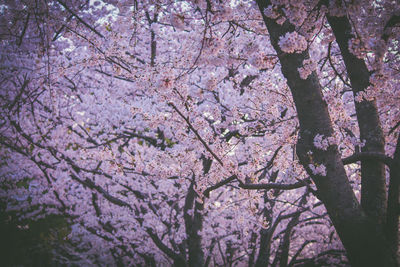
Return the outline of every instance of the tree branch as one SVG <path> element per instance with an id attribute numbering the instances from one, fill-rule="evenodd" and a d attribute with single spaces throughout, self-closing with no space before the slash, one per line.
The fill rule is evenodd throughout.
<path id="1" fill-rule="evenodd" d="M 85 26 L 95 33 L 99 36 L 103 38 L 105 37 L 99 32 L 87 23 L 81 18 L 72 10 L 62 1 L 60 0 L 55 0 L 64 7 L 71 15 L 75 16 L 78 20 L 79 21 Z"/>
<path id="2" fill-rule="evenodd" d="M 342 160 L 343 164 L 346 165 L 357 162 L 358 161 L 370 160 L 374 160 L 379 161 L 384 163 L 389 167 L 391 167 L 393 163 L 393 159 L 390 157 L 385 155 L 385 154 L 378 152 L 359 152 L 343 159 Z"/>
<path id="3" fill-rule="evenodd" d="M 188 118 L 183 115 L 174 104 L 170 102 L 170 103 L 167 104 L 172 107 L 186 122 L 191 130 L 192 130 L 201 143 L 203 144 L 207 151 L 209 151 L 212 156 L 223 166 L 223 163 L 219 158 L 210 148 L 207 144 L 202 138 L 197 131 L 190 122 Z"/>
<path id="4" fill-rule="evenodd" d="M 243 189 L 258 190 L 262 189 L 266 190 L 275 189 L 286 190 L 290 190 L 300 188 L 306 186 L 311 183 L 311 179 L 309 177 L 308 179 L 302 180 L 296 183 L 290 184 L 272 183 L 250 184 L 244 183 L 239 180 L 239 187 Z"/>
<path id="5" fill-rule="evenodd" d="M 215 190 L 227 184 L 236 179 L 237 179 L 237 176 L 235 175 L 233 175 L 214 185 L 209 187 L 203 192 L 204 196 L 208 198 L 211 191 Z"/>
<path id="6" fill-rule="evenodd" d="M 92 181 L 88 179 L 82 180 L 75 175 L 73 174 L 71 174 L 71 178 L 76 181 L 89 188 L 92 189 L 96 190 L 99 193 L 105 198 L 112 203 L 119 206 L 125 206 L 132 210 L 132 208 L 128 203 L 117 198 L 111 195 L 107 192 L 101 187 L 97 185 Z"/>
<path id="7" fill-rule="evenodd" d="M 384 34 L 382 35 L 382 39 L 385 39 L 383 40 L 388 41 L 389 37 L 389 35 L 387 31 L 387 29 L 391 27 L 395 27 L 399 25 L 396 25 L 400 23 L 400 15 L 392 15 L 392 16 L 387 22 L 385 25 L 384 30 Z"/>
<path id="8" fill-rule="evenodd" d="M 182 258 L 176 253 L 162 242 L 158 236 L 158 235 L 153 232 L 153 229 L 149 228 L 147 228 L 146 231 L 149 235 L 150 237 L 153 241 L 156 246 L 169 257 L 175 261 L 182 261 Z"/>

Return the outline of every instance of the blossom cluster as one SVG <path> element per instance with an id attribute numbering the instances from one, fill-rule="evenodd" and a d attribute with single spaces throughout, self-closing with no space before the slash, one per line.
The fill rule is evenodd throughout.
<path id="1" fill-rule="evenodd" d="M 282 36 L 281 36 L 278 43 L 282 51 L 286 53 L 300 53 L 305 50 L 307 49 L 307 42 L 304 36 L 301 35 L 296 32 L 289 32 Z"/>
<path id="2" fill-rule="evenodd" d="M 348 44 L 350 52 L 354 54 L 357 57 L 361 59 L 365 57 L 366 53 L 367 52 L 364 44 L 360 38 L 354 38 L 350 39 Z"/>
<path id="3" fill-rule="evenodd" d="M 304 21 L 307 17 L 307 11 L 302 1 L 292 1 L 287 7 L 283 8 L 284 11 L 286 16 L 293 25 L 300 26 L 302 25 Z"/>
<path id="4" fill-rule="evenodd" d="M 314 137 L 313 142 L 314 146 L 319 149 L 322 150 L 326 151 L 329 147 L 329 146 L 334 145 L 336 144 L 336 140 L 335 137 L 329 136 L 331 137 L 325 137 L 324 135 L 318 134 Z"/>
<path id="5" fill-rule="evenodd" d="M 303 62 L 303 66 L 299 68 L 298 69 L 299 74 L 302 80 L 303 79 L 307 79 L 310 74 L 317 68 L 317 65 L 315 61 L 314 62 L 311 58 L 309 59 L 305 59 Z"/>
<path id="6" fill-rule="evenodd" d="M 318 164 L 309 164 L 308 166 L 314 175 L 325 176 L 326 176 L 326 167 L 322 164 L 316 165 Z"/>
<path id="7" fill-rule="evenodd" d="M 249 59 L 249 63 L 253 66 L 259 69 L 268 68 L 273 68 L 276 63 L 276 57 L 268 55 L 266 55 L 263 53 L 259 53 L 254 56 L 250 58 Z"/>
<path id="8" fill-rule="evenodd" d="M 269 17 L 267 18 L 275 19 L 279 17 L 280 15 L 274 7 L 273 5 L 270 5 L 266 8 L 265 8 L 263 12 L 265 16 Z"/>
<path id="9" fill-rule="evenodd" d="M 176 14 L 172 13 L 170 18 L 170 22 L 172 26 L 178 29 L 183 30 L 185 26 L 185 18 L 184 16 L 180 14 Z"/>

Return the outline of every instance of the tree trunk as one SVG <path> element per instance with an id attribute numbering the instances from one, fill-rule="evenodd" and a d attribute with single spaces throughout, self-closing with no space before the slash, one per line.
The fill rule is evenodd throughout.
<path id="1" fill-rule="evenodd" d="M 188 190 L 187 195 L 185 200 L 184 213 L 184 217 L 187 239 L 189 259 L 188 260 L 188 265 L 192 267 L 199 266 L 204 266 L 204 253 L 201 246 L 201 237 L 199 233 L 202 228 L 202 222 L 203 220 L 201 212 L 203 209 L 203 204 L 199 203 L 195 201 L 196 193 L 194 190 L 194 182 L 192 182 Z M 189 209 L 193 209 L 193 216 L 188 213 Z"/>
<path id="2" fill-rule="evenodd" d="M 361 162 L 361 177 L 362 181 L 361 198 L 361 205 L 366 214 L 375 222 L 382 225 L 385 223 L 386 203 L 386 184 L 384 163 L 374 160 L 366 160 Z M 362 92 L 370 85 L 369 80 L 370 75 L 364 60 L 358 58 L 349 51 L 348 43 L 353 36 L 352 29 L 347 17 L 333 17 L 327 16 L 328 21 L 332 29 L 341 52 L 351 84 L 354 97 L 358 93 Z M 362 152 L 379 152 L 384 154 L 384 137 L 375 101 L 362 100 L 361 102 L 355 102 L 356 113 L 360 132 L 360 139 L 365 141 L 365 146 L 362 147 Z"/>
<path id="3" fill-rule="evenodd" d="M 349 260 L 353 266 L 398 266 L 395 257 L 390 251 L 382 230 L 369 220 L 361 208 L 349 183 L 337 146 L 331 146 L 326 151 L 318 149 L 313 145 L 313 140 L 317 133 L 328 137 L 334 133 L 326 103 L 323 99 L 321 88 L 317 75 L 314 71 L 306 80 L 300 78 L 298 70 L 302 65 L 303 60 L 309 58 L 308 50 L 301 53 L 285 54 L 278 45 L 279 38 L 289 32 L 295 31 L 295 27 L 287 21 L 281 26 L 273 20 L 268 18 L 263 14 L 263 10 L 272 3 L 268 1 L 256 0 L 270 35 L 271 42 L 278 55 L 281 65 L 282 72 L 286 79 L 295 103 L 300 125 L 300 134 L 297 146 L 297 153 L 300 161 L 312 178 L 317 187 L 319 196 L 324 204 L 347 252 Z M 326 176 L 314 175 L 308 164 L 324 164 L 326 168 Z"/>
<path id="4" fill-rule="evenodd" d="M 396 149 L 393 157 L 393 161 L 390 167 L 390 181 L 388 193 L 387 218 L 386 222 L 385 229 L 386 236 L 388 240 L 393 253 L 397 254 L 398 250 L 399 242 L 399 229 L 400 197 L 400 137 L 400 133 L 399 131 L 397 140 Z"/>

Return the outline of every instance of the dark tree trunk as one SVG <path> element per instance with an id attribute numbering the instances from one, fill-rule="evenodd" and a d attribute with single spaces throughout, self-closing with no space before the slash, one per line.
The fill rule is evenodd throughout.
<path id="1" fill-rule="evenodd" d="M 393 253 L 397 254 L 398 250 L 399 242 L 399 230 L 400 200 L 400 193 L 399 195 L 400 187 L 400 131 L 398 135 L 396 148 L 390 170 L 390 181 L 388 194 L 387 217 L 385 228 L 385 232 L 391 248 Z"/>
<path id="2" fill-rule="evenodd" d="M 199 203 L 195 201 L 196 193 L 194 190 L 194 183 L 192 182 L 190 186 L 185 200 L 184 213 L 184 217 L 187 239 L 189 258 L 188 262 L 190 267 L 204 266 L 204 253 L 201 246 L 201 237 L 198 232 L 202 229 L 202 224 L 203 218 L 201 212 L 203 209 L 203 204 Z M 190 209 L 194 209 L 193 216 L 188 213 Z"/>
<path id="3" fill-rule="evenodd" d="M 260 232 L 260 243 L 258 256 L 255 265 L 255 267 L 261 267 L 268 266 L 269 259 L 270 253 L 270 244 L 271 238 L 270 229 L 262 229 Z"/>
<path id="4" fill-rule="evenodd" d="M 275 202 L 269 198 L 267 191 L 264 191 L 264 204 L 269 202 L 269 207 L 264 210 L 263 215 L 265 220 L 270 223 L 268 229 L 260 229 L 260 244 L 258 253 L 257 258 L 255 263 L 255 267 L 260 267 L 267 266 L 269 263 L 271 244 L 271 240 L 277 225 L 276 223 L 272 224 L 273 219 L 272 215 Z M 277 177 L 277 172 L 276 175 L 272 175 L 269 182 L 275 182 Z"/>

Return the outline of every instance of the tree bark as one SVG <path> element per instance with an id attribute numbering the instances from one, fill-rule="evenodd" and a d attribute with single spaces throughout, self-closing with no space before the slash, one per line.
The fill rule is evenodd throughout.
<path id="1" fill-rule="evenodd" d="M 331 146 L 326 151 L 317 149 L 313 144 L 314 137 L 318 134 L 330 137 L 333 133 L 333 129 L 327 106 L 323 98 L 320 84 L 316 73 L 314 72 L 305 80 L 300 78 L 298 70 L 302 65 L 303 60 L 309 58 L 308 50 L 298 53 L 287 54 L 281 51 L 278 42 L 280 37 L 289 32 L 295 31 L 295 27 L 287 21 L 282 25 L 277 24 L 274 20 L 270 19 L 263 14 L 263 10 L 272 3 L 268 1 L 256 0 L 270 35 L 270 40 L 280 60 L 282 72 L 286 79 L 295 103 L 300 125 L 299 139 L 297 145 L 297 154 L 301 163 L 305 168 L 315 183 L 320 197 L 325 206 L 347 252 L 349 260 L 353 266 L 398 266 L 395 257 L 390 251 L 381 229 L 366 216 L 357 200 L 351 187 L 338 151 L 337 146 Z M 324 164 L 326 168 L 326 176 L 316 175 L 309 169 L 309 164 Z"/>
<path id="2" fill-rule="evenodd" d="M 378 161 L 372 160 L 366 160 L 361 162 L 361 177 L 362 181 L 361 196 L 361 204 L 366 214 L 374 221 L 379 224 L 384 224 L 386 216 L 386 184 L 384 164 Z M 352 88 L 354 96 L 363 91 L 370 85 L 369 80 L 370 74 L 363 59 L 358 58 L 349 51 L 348 42 L 354 37 L 351 25 L 347 17 L 335 17 L 327 16 L 328 21 L 332 29 L 341 52 L 345 64 Z M 360 102 L 355 102 L 356 113 L 360 134 L 360 139 L 365 141 L 365 146 L 361 147 L 362 152 L 379 152 L 384 154 L 384 137 L 375 100 L 371 101 L 363 100 Z"/>
<path id="3" fill-rule="evenodd" d="M 399 239 L 399 225 L 400 203 L 400 141 L 400 131 L 398 134 L 396 149 L 393 157 L 393 161 L 390 167 L 390 180 L 388 194 L 387 214 L 387 218 L 386 222 L 385 229 L 386 236 L 388 240 L 393 253 L 396 254 L 398 253 Z"/>
<path id="4" fill-rule="evenodd" d="M 193 267 L 200 266 L 204 266 L 204 253 L 201 246 L 201 237 L 199 234 L 202 228 L 202 224 L 203 220 L 201 212 L 203 209 L 203 204 L 199 203 L 195 201 L 196 193 L 194 190 L 194 182 L 192 182 L 190 186 L 185 200 L 184 213 L 184 217 L 187 239 L 189 259 L 188 260 L 188 265 Z M 188 213 L 189 209 L 193 209 L 193 216 Z"/>
<path id="5" fill-rule="evenodd" d="M 262 228 L 259 233 L 260 237 L 260 244 L 258 253 L 257 258 L 255 263 L 255 267 L 261 267 L 269 265 L 269 259 L 271 254 L 270 249 L 271 251 L 271 240 L 277 226 L 279 222 L 278 221 L 274 221 L 272 216 L 274 205 L 275 207 L 275 202 L 269 198 L 267 190 L 265 191 L 263 196 L 264 200 L 264 204 L 269 203 L 269 207 L 265 207 L 263 212 L 264 220 L 271 223 L 267 229 Z M 277 175 L 273 175 L 270 179 L 271 184 L 276 182 Z M 273 156 L 270 162 L 272 163 L 274 157 Z"/>

